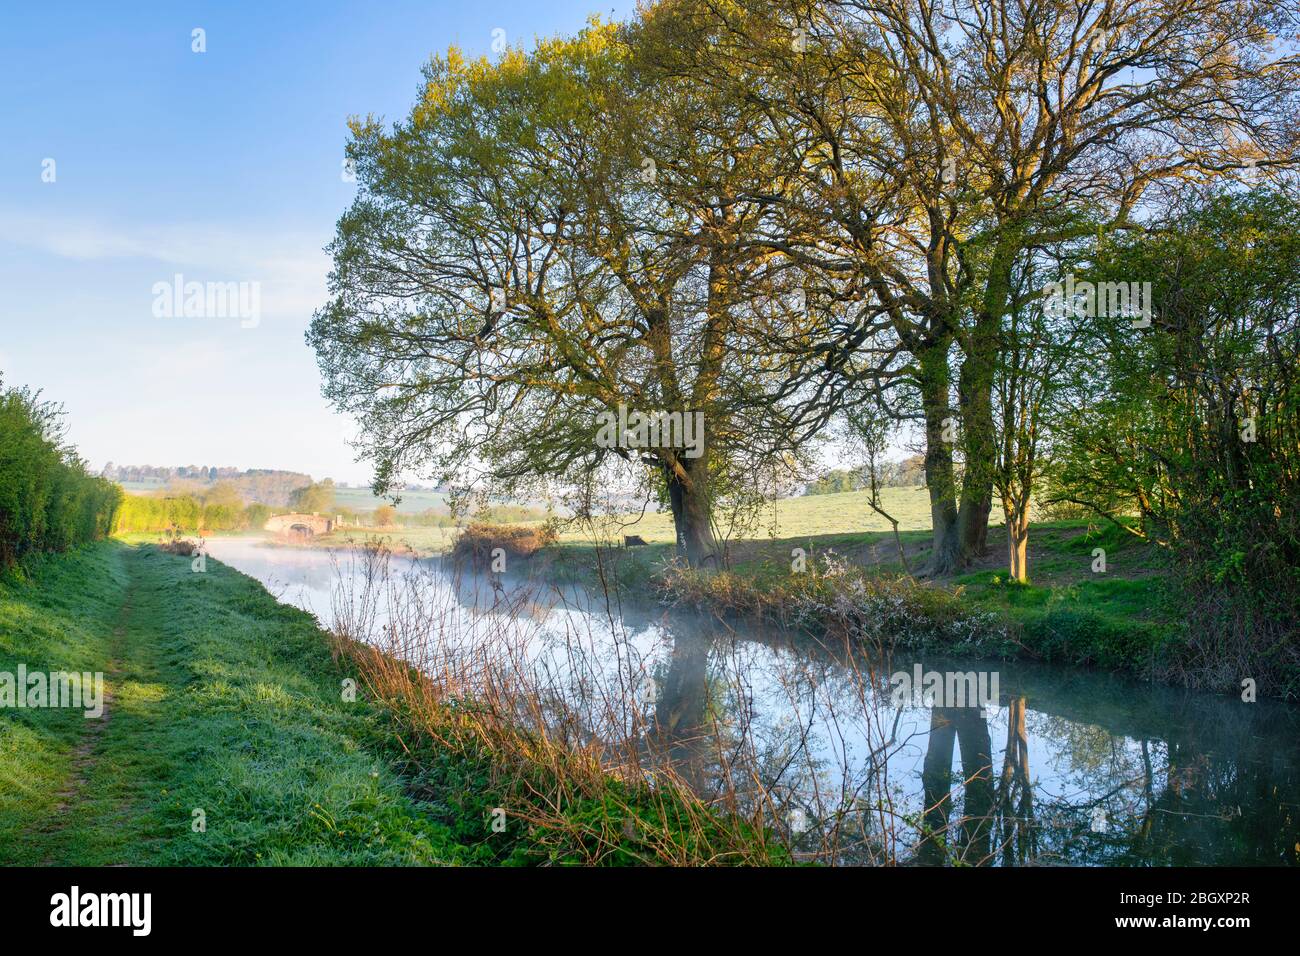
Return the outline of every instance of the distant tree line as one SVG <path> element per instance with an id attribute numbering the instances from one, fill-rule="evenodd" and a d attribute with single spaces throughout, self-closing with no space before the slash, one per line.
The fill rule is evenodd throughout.
<path id="1" fill-rule="evenodd" d="M 154 483 L 174 495 L 202 495 L 208 485 L 227 482 L 237 490 L 241 498 L 277 507 L 288 506 L 294 493 L 313 484 L 311 476 L 307 474 L 275 469 L 253 469 L 241 470 L 229 467 L 187 466 L 116 465 L 110 462 L 102 471 L 102 476 L 116 482 Z"/>
<path id="2" fill-rule="evenodd" d="M 918 454 L 899 461 L 884 462 L 877 465 L 877 484 L 881 487 L 918 487 L 924 485 L 924 456 Z M 820 475 L 817 479 L 805 485 L 804 496 L 857 491 L 869 487 L 869 480 L 862 469 L 834 469 Z"/>
<path id="3" fill-rule="evenodd" d="M 400 513 L 393 505 L 383 504 L 368 512 L 343 507 L 307 508 L 292 505 L 288 508 L 275 508 L 256 502 L 247 504 L 229 497 L 228 483 L 219 483 L 210 494 L 180 494 L 124 495 L 112 527 L 114 533 L 148 533 L 175 530 L 194 533 L 213 532 L 256 531 L 262 529 L 270 517 L 288 510 L 309 512 L 342 518 L 344 525 L 376 528 L 455 527 L 460 522 L 446 510 L 431 508 L 418 513 Z M 546 512 L 524 506 L 497 505 L 476 513 L 473 520 L 489 524 L 540 521 L 547 517 Z M 323 499 L 304 496 L 299 499 L 300 504 L 324 504 Z"/>
<path id="4" fill-rule="evenodd" d="M 117 485 L 91 474 L 73 449 L 64 442 L 64 421 L 61 406 L 40 399 L 39 393 L 23 388 L 6 388 L 0 380 L 0 568 L 10 567 L 33 553 L 61 551 L 104 537 L 109 531 L 123 493 Z"/>
<path id="5" fill-rule="evenodd" d="M 101 476 L 113 481 L 124 482 L 150 482 L 165 483 L 176 478 L 181 478 L 202 481 L 215 481 L 220 479 L 237 477 L 245 472 L 233 467 L 221 467 L 201 465 L 169 466 L 135 465 L 118 465 L 109 461 L 101 472 Z"/>

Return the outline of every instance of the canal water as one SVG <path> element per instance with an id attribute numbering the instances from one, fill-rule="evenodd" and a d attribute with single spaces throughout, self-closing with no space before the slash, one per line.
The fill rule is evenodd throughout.
<path id="1" fill-rule="evenodd" d="M 377 582 L 375 566 L 353 552 L 277 547 L 243 537 L 210 540 L 210 555 L 260 581 L 279 598 L 383 647 L 400 631 L 404 656 L 426 670 L 517 682 L 546 702 L 547 719 L 623 750 L 633 746 L 648 778 L 668 768 L 708 801 L 763 813 L 801 858 L 826 862 L 999 865 L 1296 865 L 1300 858 L 1300 710 L 1272 702 L 1252 703 L 1068 668 L 1017 662 L 874 656 L 840 642 L 611 600 L 603 595 L 446 570 L 439 561 L 390 556 Z"/>

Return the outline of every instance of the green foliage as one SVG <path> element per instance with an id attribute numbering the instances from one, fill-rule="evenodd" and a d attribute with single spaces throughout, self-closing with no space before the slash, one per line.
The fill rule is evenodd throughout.
<path id="1" fill-rule="evenodd" d="M 114 520 L 113 533 L 162 531 L 174 528 L 189 531 L 198 531 L 203 513 L 202 503 L 192 496 L 168 497 L 149 497 L 134 495 L 125 495 Z"/>
<path id="2" fill-rule="evenodd" d="M 1136 514 L 1140 531 L 1169 550 L 1180 590 L 1191 660 L 1187 680 L 1227 689 L 1252 676 L 1265 693 L 1287 695 L 1300 687 L 1300 338 L 1300 203 L 1279 193 L 1258 192 L 1215 196 L 1159 223 L 1146 235 L 1102 243 L 1088 278 L 1097 282 L 1151 282 L 1154 302 L 1150 328 L 1135 329 L 1127 317 L 1098 318 L 1087 343 L 1094 359 L 1056 452 L 1051 495 L 1115 520 Z"/>
<path id="3" fill-rule="evenodd" d="M 1091 609 L 1081 608 L 1057 607 L 1039 614 L 1026 615 L 1023 620 L 1022 641 L 1041 660 L 1078 665 L 1085 665 L 1140 674 L 1150 671 L 1149 664 L 1163 646 L 1159 633 L 1136 622 L 1117 620 Z"/>
<path id="4" fill-rule="evenodd" d="M 104 537 L 109 531 L 122 493 L 113 483 L 91 475 L 73 449 L 63 444 L 63 414 L 60 407 L 40 399 L 39 394 L 25 389 L 4 389 L 0 380 L 0 570 L 38 552 L 61 551 Z"/>
<path id="5" fill-rule="evenodd" d="M 314 482 L 306 487 L 295 490 L 290 496 L 290 506 L 296 511 L 301 513 L 326 514 L 333 510 L 335 501 L 335 493 L 334 484 L 331 479 L 327 478 L 320 482 Z"/>
<path id="6" fill-rule="evenodd" d="M 805 495 L 833 494 L 857 491 L 864 487 L 860 476 L 852 472 L 841 469 L 835 469 L 820 476 L 816 481 L 809 484 L 804 491 Z"/>
<path id="7" fill-rule="evenodd" d="M 113 534 L 162 532 L 173 529 L 197 533 L 201 531 L 226 532 L 261 529 L 272 514 L 271 507 L 260 503 L 253 503 L 245 506 L 237 501 L 232 503 L 206 496 L 201 499 L 191 495 L 169 496 L 124 495 L 113 524 Z"/>
<path id="8" fill-rule="evenodd" d="M 1163 667 L 1177 660 L 1176 629 L 1164 622 L 1170 596 L 1166 579 L 1150 577 L 1133 580 L 1114 578 L 1051 588 L 1003 582 L 980 589 L 968 584 L 967 594 L 974 600 L 997 611 L 1015 623 L 1017 640 L 1024 655 L 1044 661 L 1103 668 L 1146 677 L 1158 676 Z"/>

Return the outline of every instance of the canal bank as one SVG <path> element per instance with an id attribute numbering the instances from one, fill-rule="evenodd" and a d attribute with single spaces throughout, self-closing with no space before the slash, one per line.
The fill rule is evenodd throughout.
<path id="1" fill-rule="evenodd" d="M 514 799 L 486 754 L 450 753 L 417 736 L 408 716 L 369 700 L 364 676 L 308 613 L 277 601 L 260 583 L 214 559 L 199 562 L 148 546 L 111 541 L 43 560 L 27 568 L 23 579 L 0 582 L 0 672 L 86 672 L 103 675 L 105 706 L 97 719 L 68 708 L 0 709 L 0 863 L 23 865 L 420 865 L 564 862 L 566 843 L 539 838 L 525 822 L 529 804 Z M 564 812 L 582 821 L 602 821 L 600 810 L 575 797 Z M 599 825 L 629 845 L 621 819 Z"/>

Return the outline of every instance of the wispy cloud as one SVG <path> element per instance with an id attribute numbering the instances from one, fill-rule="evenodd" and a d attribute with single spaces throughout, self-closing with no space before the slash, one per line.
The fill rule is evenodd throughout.
<path id="1" fill-rule="evenodd" d="M 170 271 L 181 270 L 194 279 L 233 279 L 263 283 L 262 308 L 270 314 L 307 314 L 324 303 L 330 261 L 322 250 L 323 236 L 301 232 L 275 232 L 254 226 L 238 228 L 208 223 L 193 223 L 121 228 L 94 221 L 37 217 L 0 211 L 0 241 L 60 258 L 79 261 L 117 259 L 164 264 L 169 271 L 157 277 L 170 279 Z"/>

